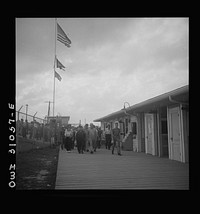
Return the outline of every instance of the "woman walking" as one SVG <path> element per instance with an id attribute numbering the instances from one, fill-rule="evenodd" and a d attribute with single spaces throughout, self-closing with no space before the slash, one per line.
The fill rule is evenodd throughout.
<path id="1" fill-rule="evenodd" d="M 91 122 L 89 132 L 89 139 L 90 147 L 90 151 L 91 155 L 95 150 L 96 153 L 96 149 L 97 145 L 96 147 L 97 136 L 97 132 L 93 124 Z"/>
<path id="2" fill-rule="evenodd" d="M 65 148 L 67 152 L 71 152 L 71 148 L 72 138 L 72 132 L 69 126 L 68 126 L 66 130 L 65 131 Z"/>
<path id="3" fill-rule="evenodd" d="M 107 127 L 105 131 L 105 135 L 106 145 L 106 149 L 110 150 L 111 144 L 111 132 L 110 125 L 107 125 Z"/>

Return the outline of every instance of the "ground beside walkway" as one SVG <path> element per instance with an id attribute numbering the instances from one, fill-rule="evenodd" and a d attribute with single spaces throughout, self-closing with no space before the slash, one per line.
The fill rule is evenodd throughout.
<path id="1" fill-rule="evenodd" d="M 57 145 L 52 147 L 47 147 L 38 149 L 34 149 L 27 151 L 25 151 L 16 155 L 16 189 L 19 190 L 24 190 L 47 189 L 54 190 L 55 188 L 56 175 L 57 167 L 57 162 L 59 149 Z"/>
<path id="2" fill-rule="evenodd" d="M 93 154 L 86 153 L 84 154 L 79 154 L 75 149 L 70 153 L 60 149 L 58 163 L 55 189 L 189 189 L 189 164 L 185 164 L 180 162 L 170 160 L 167 158 L 161 158 L 143 153 L 138 153 L 130 151 L 122 151 L 123 156 L 119 156 L 115 153 L 113 156 L 110 151 L 103 148 L 97 150 L 97 152 Z"/>

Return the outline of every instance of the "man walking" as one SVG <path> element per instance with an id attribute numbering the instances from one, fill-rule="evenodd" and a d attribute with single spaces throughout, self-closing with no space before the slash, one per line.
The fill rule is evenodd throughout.
<path id="1" fill-rule="evenodd" d="M 93 124 L 91 122 L 89 132 L 89 136 L 90 150 L 91 155 L 92 154 L 94 150 L 96 153 L 96 149 L 97 145 L 96 147 L 97 136 L 97 132 Z"/>
<path id="2" fill-rule="evenodd" d="M 82 155 L 83 153 L 85 143 L 85 139 L 86 135 L 84 130 L 82 126 L 80 124 L 76 135 L 77 147 L 79 154 L 81 153 Z"/>
<path id="3" fill-rule="evenodd" d="M 64 126 L 62 126 L 60 134 L 61 138 L 61 149 L 63 150 L 64 149 L 65 139 L 65 130 Z"/>
<path id="4" fill-rule="evenodd" d="M 97 134 L 97 146 L 100 150 L 101 144 L 101 135 L 102 133 L 101 128 L 100 128 L 96 126 Z"/>
<path id="5" fill-rule="evenodd" d="M 117 151 L 118 155 L 121 155 L 121 148 L 120 133 L 120 129 L 118 127 L 118 123 L 115 123 L 115 128 L 113 129 L 112 130 L 111 134 L 113 143 L 112 150 L 112 154 L 114 154 L 114 150 L 115 146 L 117 147 Z"/>
<path id="6" fill-rule="evenodd" d="M 84 147 L 85 151 L 87 151 L 88 153 L 89 149 L 89 135 L 88 124 L 86 124 L 84 128 L 86 136 L 85 143 L 85 149 Z"/>

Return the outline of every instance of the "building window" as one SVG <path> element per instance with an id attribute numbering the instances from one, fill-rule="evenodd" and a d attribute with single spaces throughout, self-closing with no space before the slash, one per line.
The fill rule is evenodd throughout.
<path id="1" fill-rule="evenodd" d="M 133 135 L 137 135 L 137 123 L 136 122 L 132 122 L 132 131 Z"/>

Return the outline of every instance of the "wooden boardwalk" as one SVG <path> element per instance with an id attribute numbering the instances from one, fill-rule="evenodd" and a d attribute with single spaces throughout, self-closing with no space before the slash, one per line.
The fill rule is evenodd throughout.
<path id="1" fill-rule="evenodd" d="M 75 149 L 70 153 L 60 149 L 57 171 L 56 185 L 55 189 L 185 189 L 189 189 L 189 164 L 182 163 L 177 161 L 170 160 L 167 158 L 161 158 L 150 155 L 128 151 L 122 151 L 122 156 L 118 156 L 115 152 L 113 156 L 110 151 L 103 148 L 97 150 L 97 152 L 93 154 L 88 153 L 80 154 Z"/>

